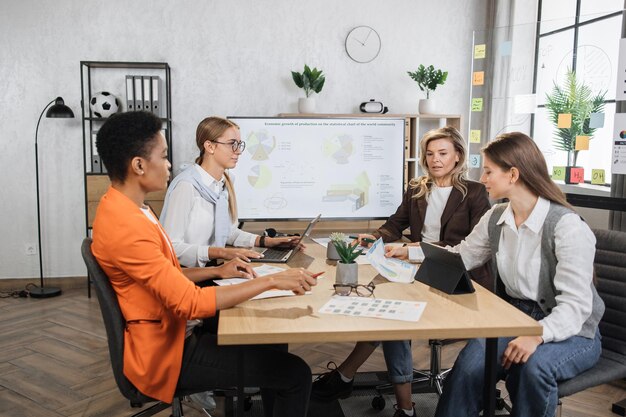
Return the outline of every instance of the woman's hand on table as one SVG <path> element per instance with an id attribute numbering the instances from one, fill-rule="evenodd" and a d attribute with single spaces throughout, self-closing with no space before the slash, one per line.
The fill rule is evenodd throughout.
<path id="1" fill-rule="evenodd" d="M 356 241 L 358 245 L 368 248 L 378 239 L 373 235 L 371 234 L 358 234 L 356 237 L 355 241 Z M 351 243 L 354 244 L 354 241 Z"/>
<path id="2" fill-rule="evenodd" d="M 302 295 L 311 290 L 311 287 L 317 285 L 317 279 L 313 273 L 303 268 L 292 268 L 275 274 L 267 275 L 266 277 L 271 280 L 272 284 L 275 289 L 285 290 L 289 290 L 293 292 L 297 295 Z"/>
<path id="3" fill-rule="evenodd" d="M 258 259 L 263 257 L 262 254 L 253 250 L 245 248 L 233 247 L 226 248 L 214 247 L 210 247 L 209 252 L 209 258 L 214 259 L 222 259 L 227 260 L 236 259 L 240 259 L 246 262 L 250 262 L 250 259 Z"/>
<path id="4" fill-rule="evenodd" d="M 252 279 L 257 277 L 257 275 L 250 264 L 238 258 L 236 258 L 219 265 L 221 266 L 214 267 L 219 277 L 224 278 L 231 278 L 235 277 Z"/>

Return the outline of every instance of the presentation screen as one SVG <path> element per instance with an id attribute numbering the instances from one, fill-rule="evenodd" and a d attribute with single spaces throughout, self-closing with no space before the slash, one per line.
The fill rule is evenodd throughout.
<path id="1" fill-rule="evenodd" d="M 405 120 L 380 118 L 282 118 L 230 117 L 240 128 L 241 139 L 246 142 L 246 148 L 239 158 L 236 168 L 232 170 L 237 200 L 239 221 L 245 221 L 310 219 L 321 213 L 323 219 L 383 219 L 393 214 L 401 202 L 403 194 Z"/>

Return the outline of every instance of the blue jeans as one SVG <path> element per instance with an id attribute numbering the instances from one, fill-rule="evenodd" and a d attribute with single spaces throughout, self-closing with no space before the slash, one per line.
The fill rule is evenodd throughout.
<path id="1" fill-rule="evenodd" d="M 546 343 L 538 346 L 535 352 L 525 364 L 513 365 L 506 371 L 500 364 L 500 359 L 508 344 L 514 338 L 498 338 L 498 352 L 497 378 L 506 380 L 506 386 L 513 404 L 512 417 L 553 417 L 558 403 L 558 395 L 557 382 L 569 379 L 592 367 L 599 359 L 601 352 L 600 333 L 596 331 L 595 339 L 590 339 L 579 336 L 573 336 L 563 341 Z M 449 417 L 478 416 L 483 407 L 482 390 L 484 383 L 485 339 L 472 339 L 462 350 L 445 382 L 443 393 L 439 401 L 435 417 Z M 540 309 L 526 305 L 516 305 L 517 299 L 511 303 L 537 320 L 544 316 Z"/>
<path id="2" fill-rule="evenodd" d="M 413 362 L 411 348 L 411 342 L 407 340 L 403 341 L 387 341 L 382 343 L 383 347 L 384 356 L 388 371 L 388 376 L 391 383 L 396 384 L 411 382 L 413 378 Z"/>

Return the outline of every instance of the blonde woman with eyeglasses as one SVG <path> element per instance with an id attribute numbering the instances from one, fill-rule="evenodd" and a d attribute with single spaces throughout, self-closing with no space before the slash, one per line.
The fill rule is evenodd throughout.
<path id="1" fill-rule="evenodd" d="M 245 147 L 245 142 L 241 140 L 239 126 L 230 120 L 219 117 L 207 117 L 199 123 L 196 133 L 196 144 L 199 150 L 199 155 L 194 164 L 183 171 L 173 180 L 168 189 L 160 220 L 172 240 L 179 262 L 185 267 L 205 266 L 212 260 L 238 258 L 248 262 L 252 258 L 261 258 L 261 254 L 249 248 L 254 247 L 293 247 L 297 245 L 297 237 L 280 237 L 274 238 L 261 236 L 238 229 L 237 206 L 232 179 L 227 171 L 235 167 Z"/>

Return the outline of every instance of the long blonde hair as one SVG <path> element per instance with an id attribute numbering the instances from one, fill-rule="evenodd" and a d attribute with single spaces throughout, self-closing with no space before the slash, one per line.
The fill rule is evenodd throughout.
<path id="1" fill-rule="evenodd" d="M 216 143 L 218 139 L 223 135 L 226 130 L 232 127 L 239 129 L 239 126 L 235 123 L 227 119 L 213 116 L 214 117 L 208 117 L 201 121 L 198 126 L 196 132 L 196 143 L 200 153 L 195 162 L 200 165 L 203 161 L 205 154 L 205 150 L 204 145 L 206 141 Z M 227 172 L 224 172 L 225 182 L 225 186 L 229 195 L 229 212 L 231 217 L 231 221 L 238 221 L 236 198 L 232 181 Z"/>
<path id="2" fill-rule="evenodd" d="M 420 166 L 426 174 L 417 178 L 412 179 L 409 183 L 410 188 L 418 190 L 414 197 L 418 198 L 429 195 L 434 181 L 428 168 L 426 157 L 426 153 L 428 145 L 431 141 L 441 139 L 446 139 L 450 140 L 459 156 L 459 160 L 456 165 L 450 173 L 451 177 L 452 186 L 460 191 L 464 199 L 467 194 L 467 175 L 468 169 L 466 160 L 467 158 L 467 147 L 464 139 L 458 130 L 451 126 L 447 126 L 438 129 L 434 129 L 427 132 L 420 141 Z"/>
<path id="3" fill-rule="evenodd" d="M 542 152 L 531 138 L 520 132 L 513 132 L 499 135 L 482 149 L 482 154 L 503 170 L 507 171 L 514 167 L 519 171 L 519 180 L 534 194 L 573 210 L 572 206 L 568 203 L 564 194 L 552 180 L 549 175 L 546 162 Z"/>

